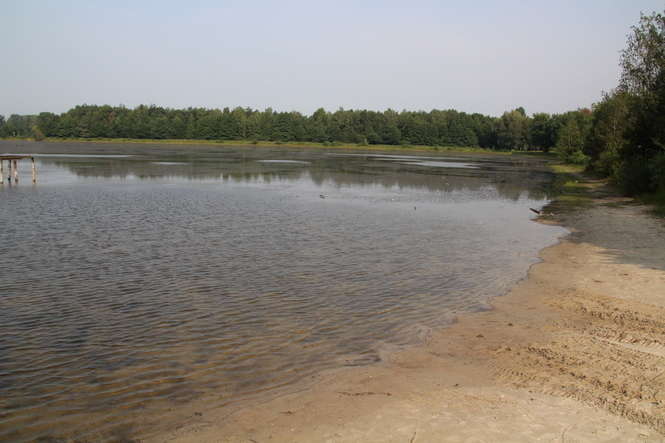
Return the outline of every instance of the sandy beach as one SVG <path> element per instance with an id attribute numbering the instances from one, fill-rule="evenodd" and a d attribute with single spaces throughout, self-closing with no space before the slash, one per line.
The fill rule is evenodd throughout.
<path id="1" fill-rule="evenodd" d="M 216 410 L 193 413 L 183 425 L 164 434 L 155 435 L 148 441 L 203 442 L 318 442 L 547 441 L 665 441 L 665 223 L 649 215 L 646 207 L 615 197 L 595 183 L 587 183 L 593 197 L 588 205 L 572 208 L 554 204 L 541 222 L 562 224 L 572 232 L 558 244 L 541 251 L 542 262 L 531 267 L 527 277 L 507 295 L 491 300 L 491 311 L 460 316 L 453 326 L 432 334 L 424 345 L 392 354 L 380 365 L 345 369 L 326 373 L 304 390 L 232 411 Z"/>

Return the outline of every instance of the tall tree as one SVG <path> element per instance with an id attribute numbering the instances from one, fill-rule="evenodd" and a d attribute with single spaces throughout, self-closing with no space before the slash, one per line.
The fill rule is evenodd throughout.
<path id="1" fill-rule="evenodd" d="M 529 129 L 529 142 L 531 146 L 535 147 L 547 152 L 555 146 L 557 140 L 558 132 L 560 128 L 555 119 L 553 119 L 551 115 L 546 113 L 535 113 L 532 118 Z"/>
<path id="2" fill-rule="evenodd" d="M 654 13 L 648 16 L 643 15 L 628 39 L 627 47 L 622 53 L 621 63 L 622 69 L 620 88 L 633 96 L 630 106 L 630 113 L 634 120 L 626 132 L 627 141 L 620 153 L 622 164 L 621 182 L 629 193 L 651 192 L 661 188 L 665 193 L 665 15 L 661 13 Z"/>
<path id="3" fill-rule="evenodd" d="M 525 150 L 528 146 L 528 119 L 525 114 L 523 109 L 519 108 L 510 112 L 505 112 L 497 123 L 497 144 L 500 149 L 515 150 Z"/>
<path id="4" fill-rule="evenodd" d="M 642 14 L 638 25 L 632 27 L 632 34 L 629 35 L 626 48 L 622 51 L 621 60 L 622 71 L 621 75 L 620 86 L 624 91 L 640 96 L 653 94 L 658 88 L 658 84 L 661 80 L 663 70 L 665 66 L 665 14 L 655 13 L 648 15 Z"/>
<path id="5" fill-rule="evenodd" d="M 604 94 L 602 101 L 594 105 L 591 130 L 585 144 L 585 152 L 590 158 L 590 167 L 596 172 L 606 176 L 616 177 L 619 172 L 620 160 L 619 156 L 626 144 L 626 132 L 630 124 L 629 102 L 630 96 L 627 92 L 618 90 L 608 94 Z"/>

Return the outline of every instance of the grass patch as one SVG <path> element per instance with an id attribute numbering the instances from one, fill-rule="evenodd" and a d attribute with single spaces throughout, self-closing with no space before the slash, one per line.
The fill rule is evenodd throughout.
<path id="1" fill-rule="evenodd" d="M 583 168 L 580 168 L 576 165 L 554 164 L 551 167 L 555 174 L 555 178 L 552 185 L 553 192 L 559 196 L 558 198 L 587 195 L 589 191 L 582 177 Z"/>
<path id="2" fill-rule="evenodd" d="M 558 163 L 551 165 L 553 171 L 558 174 L 571 174 L 569 175 L 581 174 L 584 170 L 584 166 L 573 164 Z"/>
<path id="3" fill-rule="evenodd" d="M 604 193 L 615 196 L 624 194 L 609 184 L 607 179 L 601 179 L 584 170 L 584 166 L 578 165 L 561 163 L 557 163 L 550 166 L 555 173 L 555 179 L 551 189 L 556 196 L 554 201 L 550 204 L 552 211 L 581 208 L 591 205 L 595 197 Z M 613 207 L 620 207 L 631 204 L 643 204 L 651 206 L 651 214 L 665 219 L 665 188 L 655 193 L 639 195 L 634 201 L 624 200 L 617 202 L 604 202 L 602 206 Z M 596 183 L 591 183 L 592 179 Z"/>
<path id="4" fill-rule="evenodd" d="M 80 138 L 58 137 L 47 137 L 43 141 L 51 143 L 105 143 L 187 145 L 223 146 L 244 147 L 269 147 L 292 148 L 327 148 L 378 151 L 408 151 L 441 152 L 482 153 L 500 155 L 522 155 L 551 157 L 552 155 L 544 152 L 524 151 L 500 151 L 477 147 L 449 146 L 433 146 L 405 144 L 401 145 L 385 145 L 381 144 L 371 145 L 363 143 L 317 142 L 262 141 L 258 140 L 213 140 L 191 139 L 144 139 L 122 138 Z M 34 141 L 34 138 L 24 137 L 8 137 L 3 140 L 13 140 Z"/>
<path id="5" fill-rule="evenodd" d="M 578 165 L 557 162 L 549 165 L 554 173 L 554 179 L 551 185 L 550 191 L 554 195 L 554 199 L 547 207 L 547 212 L 555 214 L 582 209 L 591 206 L 593 202 L 592 190 L 589 185 L 587 178 L 583 173 L 585 167 Z"/>
<path id="6" fill-rule="evenodd" d="M 551 152 L 539 151 L 512 151 L 511 150 L 512 154 L 518 154 L 522 156 L 536 157 L 539 158 L 551 160 L 555 160 L 559 158 L 558 157 L 555 153 Z"/>
<path id="7" fill-rule="evenodd" d="M 563 183 L 563 188 L 568 190 L 571 191 L 576 190 L 580 190 L 584 188 L 586 188 L 586 186 L 578 180 L 568 180 Z"/>
<path id="8" fill-rule="evenodd" d="M 579 206 L 584 206 L 588 205 L 592 203 L 592 198 L 588 196 L 580 195 L 574 195 L 564 194 L 557 197 L 557 201 L 563 202 L 568 205 Z"/>

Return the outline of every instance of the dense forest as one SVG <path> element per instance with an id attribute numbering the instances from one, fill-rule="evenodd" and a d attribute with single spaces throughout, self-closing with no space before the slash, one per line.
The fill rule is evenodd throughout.
<path id="1" fill-rule="evenodd" d="M 560 130 L 575 122 L 585 127 L 590 125 L 591 110 L 581 110 L 559 115 L 539 114 L 529 117 L 522 108 L 509 112 L 498 118 L 449 110 L 433 110 L 429 112 L 396 111 L 340 110 L 331 113 L 321 109 L 308 116 L 297 112 L 275 112 L 271 108 L 261 111 L 244 108 L 205 109 L 201 108 L 175 109 L 141 105 L 133 109 L 123 107 L 80 105 L 62 114 L 44 112 L 37 115 L 11 115 L 0 128 L 2 136 L 35 137 L 116 138 L 156 139 L 250 140 L 292 142 L 331 142 L 365 144 L 449 146 L 467 146 L 509 150 L 539 149 L 546 151 L 556 146 Z"/>
<path id="2" fill-rule="evenodd" d="M 480 147 L 499 150 L 526 150 L 555 151 L 564 161 L 586 165 L 594 173 L 613 178 L 628 194 L 659 193 L 665 197 L 665 15 L 658 13 L 642 17 L 629 35 L 627 45 L 621 56 L 621 79 L 616 89 L 604 94 L 603 99 L 589 110 L 585 108 L 560 114 L 537 113 L 529 116 L 522 107 L 496 117 L 448 110 L 416 111 L 401 111 L 339 110 L 332 112 L 320 109 L 309 115 L 293 112 L 276 112 L 269 108 L 262 111 L 245 108 L 206 109 L 202 108 L 174 109 L 142 105 L 132 109 L 121 106 L 80 105 L 61 114 L 43 112 L 37 115 L 12 115 L 6 119 L 0 115 L 0 137 L 33 137 L 38 140 L 45 137 L 84 138 L 183 139 L 335 143 Z"/>

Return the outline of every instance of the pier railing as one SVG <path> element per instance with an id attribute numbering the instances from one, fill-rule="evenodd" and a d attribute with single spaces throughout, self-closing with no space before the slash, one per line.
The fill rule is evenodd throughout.
<path id="1" fill-rule="evenodd" d="M 37 174 L 34 157 L 29 155 L 0 155 L 0 184 L 5 184 L 5 172 L 4 165 L 6 160 L 8 165 L 7 180 L 7 184 L 18 184 L 19 180 L 18 164 L 20 160 L 26 159 L 30 159 L 31 163 L 32 179 L 32 183 L 36 183 Z"/>

